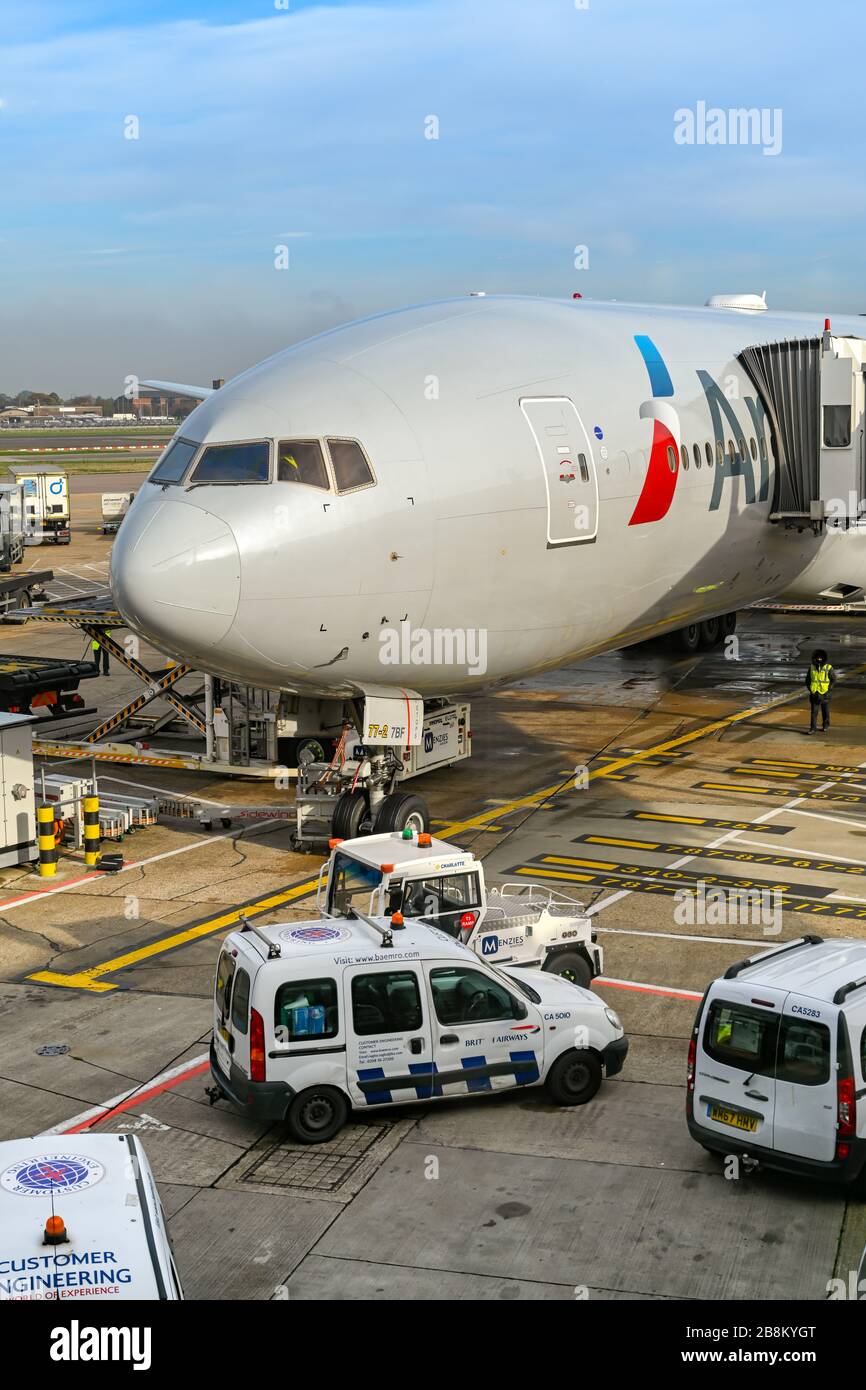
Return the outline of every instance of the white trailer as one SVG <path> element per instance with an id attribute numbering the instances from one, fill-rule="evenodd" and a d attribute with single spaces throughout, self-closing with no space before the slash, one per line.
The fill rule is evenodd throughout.
<path id="1" fill-rule="evenodd" d="M 59 544 L 69 544 L 71 539 L 69 489 L 67 472 L 52 465 L 10 465 L 9 470 L 24 489 L 24 527 L 27 544 L 40 544 L 49 541 Z"/>
<path id="2" fill-rule="evenodd" d="M 16 483 L 0 483 L 0 572 L 8 573 L 14 565 L 22 561 L 24 554 L 25 535 L 24 506 L 24 492 L 22 484 Z"/>
<path id="3" fill-rule="evenodd" d="M 113 534 L 117 532 L 135 496 L 135 492 L 124 492 L 120 493 L 102 493 L 101 498 L 102 522 L 102 534 Z"/>

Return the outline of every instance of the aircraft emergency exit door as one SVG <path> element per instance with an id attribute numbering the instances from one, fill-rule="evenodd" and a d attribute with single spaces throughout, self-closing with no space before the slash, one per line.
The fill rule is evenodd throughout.
<path id="1" fill-rule="evenodd" d="M 597 536 L 599 501 L 596 469 L 588 436 L 575 406 L 568 397 L 522 398 L 520 406 L 532 432 L 542 465 L 547 497 L 547 548 L 592 542 Z"/>

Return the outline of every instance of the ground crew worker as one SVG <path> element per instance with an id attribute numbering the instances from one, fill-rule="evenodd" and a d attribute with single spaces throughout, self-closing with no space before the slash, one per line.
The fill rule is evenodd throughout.
<path id="1" fill-rule="evenodd" d="M 823 649 L 816 649 L 812 655 L 810 666 L 806 674 L 805 683 L 809 691 L 810 705 L 810 734 L 817 732 L 817 722 L 819 707 L 822 715 L 822 733 L 828 730 L 830 721 L 829 714 L 830 692 L 836 678 L 835 671 Z"/>
<path id="2" fill-rule="evenodd" d="M 91 643 L 91 647 L 93 652 L 93 659 L 98 671 L 100 662 L 100 651 L 102 656 L 102 676 L 108 676 L 109 672 L 109 651 L 101 642 L 98 638 L 94 638 Z M 110 635 L 110 630 L 106 629 L 106 635 Z"/>

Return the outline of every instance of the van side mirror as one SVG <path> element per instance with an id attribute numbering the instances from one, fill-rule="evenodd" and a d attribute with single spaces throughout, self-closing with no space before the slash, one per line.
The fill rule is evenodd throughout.
<path id="1" fill-rule="evenodd" d="M 513 998 L 512 1000 L 514 1009 L 514 1017 L 519 1020 L 525 1019 L 528 1014 L 528 1010 L 525 1004 L 518 1000 Z"/>

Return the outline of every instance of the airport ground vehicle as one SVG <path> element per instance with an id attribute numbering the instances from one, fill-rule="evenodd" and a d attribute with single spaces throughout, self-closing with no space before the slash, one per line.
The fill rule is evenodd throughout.
<path id="1" fill-rule="evenodd" d="M 25 542 L 24 501 L 23 485 L 17 483 L 0 483 L 0 572 L 7 573 L 23 559 Z"/>
<path id="2" fill-rule="evenodd" d="M 499 965 L 530 966 L 563 976 L 584 988 L 603 970 L 603 953 L 580 903 L 543 886 L 521 881 L 487 891 L 483 867 L 471 851 L 410 829 L 333 843 L 331 856 L 320 872 L 317 905 L 325 918 L 344 918 L 354 906 L 372 915 L 389 915 L 397 910 L 406 918 L 420 918 L 470 947 L 477 955 Z"/>
<path id="3" fill-rule="evenodd" d="M 687 1101 L 688 1126 L 693 1138 L 707 1149 L 809 1177 L 854 1182 L 866 1169 L 866 941 L 826 939 L 811 934 L 738 962 L 710 985 L 699 1007 L 690 1044 Z"/>
<path id="4" fill-rule="evenodd" d="M 287 1122 L 294 1139 L 308 1144 L 329 1140 L 342 1128 L 352 1107 L 359 1109 L 488 1093 L 542 1084 L 557 1105 L 583 1105 L 595 1095 L 603 1077 L 621 1071 L 629 1045 L 617 1015 L 595 996 L 564 979 L 534 970 L 493 967 L 437 928 L 395 915 L 377 918 L 355 911 L 353 917 L 254 927 L 250 922 L 224 939 L 215 975 L 214 1030 L 210 1051 L 212 1103 L 224 1096 L 254 1118 Z"/>
<path id="5" fill-rule="evenodd" d="M 14 575 L 0 576 L 0 622 L 9 615 L 43 600 L 45 596 L 43 585 L 53 579 L 53 572 L 49 570 L 35 572 L 31 571 Z"/>
<path id="6" fill-rule="evenodd" d="M 9 654 L 4 653 L 0 658 L 0 711 L 12 713 L 30 713 L 58 718 L 74 713 L 79 714 L 89 712 L 78 689 L 81 680 L 95 677 L 99 674 L 95 663 L 83 660 Z"/>
<path id="7" fill-rule="evenodd" d="M 113 1300 L 179 1300 L 184 1297 L 171 1249 L 163 1209 L 144 1149 L 134 1135 L 105 1133 L 43 1136 L 0 1142 L 0 1300 Z"/>
<path id="8" fill-rule="evenodd" d="M 101 498 L 102 523 L 101 528 L 103 534 L 112 534 L 116 533 L 134 497 L 134 492 L 123 492 L 121 493 L 102 493 Z"/>
<path id="9" fill-rule="evenodd" d="M 9 469 L 16 481 L 24 487 L 24 520 L 28 543 L 37 544 L 50 540 L 57 544 L 69 544 L 71 539 L 69 487 L 67 472 L 52 465 L 10 465 Z"/>

